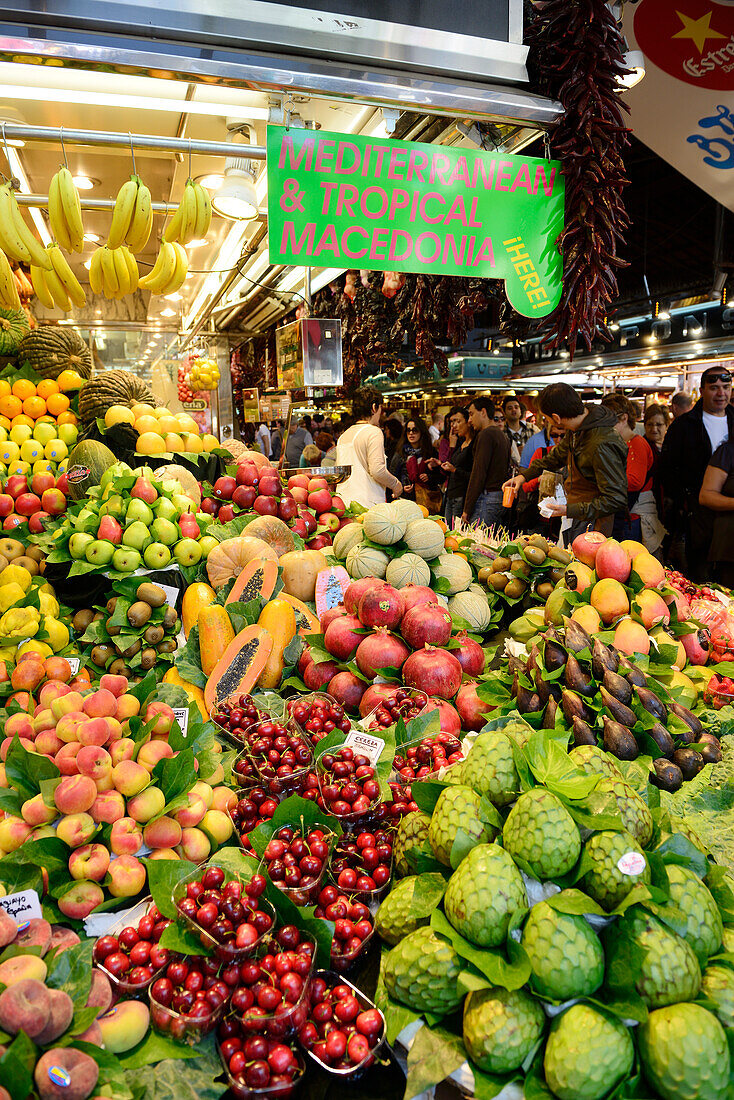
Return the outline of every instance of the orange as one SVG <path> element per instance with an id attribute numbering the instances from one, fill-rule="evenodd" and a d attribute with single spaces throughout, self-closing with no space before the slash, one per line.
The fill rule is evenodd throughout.
<path id="1" fill-rule="evenodd" d="M 173 433 L 178 433 L 179 429 L 178 421 L 170 414 L 158 418 L 158 431 L 164 434 Z"/>
<path id="2" fill-rule="evenodd" d="M 39 397 L 46 399 L 51 395 L 60 392 L 60 388 L 57 382 L 52 379 L 42 379 L 36 387 L 36 391 Z"/>
<path id="3" fill-rule="evenodd" d="M 22 402 L 16 395 L 6 395 L 0 398 L 0 414 L 12 418 L 22 413 Z"/>
<path id="4" fill-rule="evenodd" d="M 137 453 L 152 455 L 165 453 L 165 445 L 162 437 L 156 433 L 150 432 L 139 434 L 137 445 Z"/>
<path id="5" fill-rule="evenodd" d="M 7 416 L 0 415 L 0 427 L 1 427 L 7 430 L 11 429 L 12 424 L 9 418 L 5 417 Z"/>
<path id="6" fill-rule="evenodd" d="M 20 413 L 12 418 L 12 426 L 14 427 L 18 425 L 26 425 L 32 428 L 35 426 L 35 421 L 30 417 L 22 413 Z"/>
<path id="7" fill-rule="evenodd" d="M 0 396 L 5 396 L 11 393 L 11 385 L 7 380 L 3 379 L 0 382 Z"/>
<path id="8" fill-rule="evenodd" d="M 135 428 L 140 434 L 153 433 L 160 434 L 160 422 L 156 417 L 149 415 L 143 415 L 136 418 L 135 423 Z"/>
<path id="9" fill-rule="evenodd" d="M 78 425 L 78 419 L 75 413 L 71 411 L 66 411 L 59 414 L 57 418 L 57 425 L 67 424 Z"/>
<path id="10" fill-rule="evenodd" d="M 450 551 L 459 551 L 459 543 L 457 539 L 452 536 L 447 536 L 444 541 L 444 546 L 445 550 Z"/>
<path id="11" fill-rule="evenodd" d="M 168 432 L 164 438 L 165 452 L 176 453 L 184 451 L 184 442 L 180 435 Z"/>
<path id="12" fill-rule="evenodd" d="M 31 418 L 35 421 L 46 413 L 46 402 L 41 398 L 34 395 L 26 398 L 23 402 L 23 413 Z"/>
<path id="13" fill-rule="evenodd" d="M 151 405 L 143 403 L 137 403 L 130 407 L 136 418 L 148 414 L 154 414 L 154 409 Z"/>
<path id="14" fill-rule="evenodd" d="M 23 401 L 36 395 L 36 387 L 32 382 L 26 379 L 19 379 L 12 384 L 12 394 Z"/>
<path id="15" fill-rule="evenodd" d="M 46 403 L 48 411 L 51 415 L 56 416 L 63 413 L 69 408 L 70 400 L 66 394 L 60 393 L 49 395 L 49 397 Z"/>

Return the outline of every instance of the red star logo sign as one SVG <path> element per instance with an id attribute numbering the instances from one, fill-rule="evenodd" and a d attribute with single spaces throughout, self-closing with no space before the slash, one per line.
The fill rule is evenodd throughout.
<path id="1" fill-rule="evenodd" d="M 673 77 L 703 88 L 722 90 L 734 89 L 734 7 L 711 0 L 642 0 L 634 15 L 634 31 L 639 47 L 651 62 Z"/>

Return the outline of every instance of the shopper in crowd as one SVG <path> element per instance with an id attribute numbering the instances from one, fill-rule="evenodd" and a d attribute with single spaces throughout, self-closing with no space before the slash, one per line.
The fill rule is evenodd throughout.
<path id="1" fill-rule="evenodd" d="M 520 453 L 520 467 L 525 468 L 534 460 L 538 449 L 542 449 L 544 454 L 551 447 L 552 427 L 552 422 L 546 417 L 542 417 L 542 429 L 533 433 L 525 444 Z"/>
<path id="2" fill-rule="evenodd" d="M 517 497 L 516 518 L 517 529 L 527 533 L 535 533 L 550 534 L 554 541 L 557 541 L 561 521 L 559 517 L 553 517 L 549 520 L 541 515 L 538 508 L 540 497 L 540 476 L 524 482 Z M 529 466 L 533 461 L 543 458 L 563 437 L 564 431 L 550 421 L 546 421 L 549 425 L 547 432 L 537 433 L 532 439 L 546 438 L 549 442 L 538 444 L 525 465 Z M 555 476 L 547 473 L 546 477 Z M 531 440 L 524 450 L 525 452 Z"/>
<path id="3" fill-rule="evenodd" d="M 464 502 L 473 466 L 475 434 L 469 419 L 469 413 L 465 408 L 455 407 L 450 411 L 450 424 L 451 434 L 457 441 L 448 459 L 439 465 L 448 478 L 445 495 L 445 519 L 449 527 L 453 527 L 453 520 L 460 517 L 464 509 Z"/>
<path id="4" fill-rule="evenodd" d="M 323 430 L 316 434 L 315 444 L 319 449 L 321 453 L 320 465 L 332 467 L 336 465 L 336 444 L 333 436 L 329 433 Z"/>
<path id="5" fill-rule="evenodd" d="M 539 399 L 539 408 L 555 425 L 566 433 L 563 438 L 551 451 L 505 483 L 505 487 L 518 490 L 526 480 L 536 477 L 544 470 L 557 471 L 567 467 L 567 476 L 564 485 L 566 503 L 548 501 L 548 508 L 555 515 L 568 516 L 572 521 L 567 537 L 567 543 L 591 526 L 607 535 L 611 533 L 615 514 L 626 507 L 627 499 L 626 473 L 627 448 L 615 428 L 616 418 L 611 411 L 600 406 L 584 405 L 577 391 L 565 383 L 555 383 L 542 390 Z"/>
<path id="6" fill-rule="evenodd" d="M 525 445 L 534 434 L 534 427 L 523 420 L 524 408 L 517 396 L 506 396 L 502 403 L 502 410 L 505 421 L 505 431 L 511 446 L 511 464 L 519 467 L 521 463 L 521 453 Z"/>
<path id="7" fill-rule="evenodd" d="M 667 409 L 662 405 L 654 403 L 646 407 L 644 415 L 644 434 L 655 455 L 659 457 L 670 418 Z"/>
<path id="8" fill-rule="evenodd" d="M 699 498 L 705 472 L 713 454 L 721 444 L 734 439 L 734 408 L 729 405 L 732 387 L 732 377 L 728 370 L 721 367 L 708 367 L 701 376 L 701 396 L 692 409 L 675 419 L 666 433 L 660 458 L 660 476 L 664 497 L 665 511 L 663 521 L 672 534 L 684 540 L 687 576 L 698 584 L 708 576 L 708 553 L 713 533 L 713 512 L 700 505 Z"/>
<path id="9" fill-rule="evenodd" d="M 691 410 L 694 405 L 693 397 L 689 394 L 683 391 L 677 391 L 672 397 L 670 403 L 670 408 L 673 420 L 675 420 Z"/>
<path id="10" fill-rule="evenodd" d="M 658 460 L 657 455 L 646 438 L 635 432 L 639 412 L 635 404 L 623 395 L 614 393 L 603 398 L 600 404 L 611 411 L 616 417 L 615 429 L 628 446 L 627 457 L 627 507 L 615 516 L 612 534 L 616 539 L 641 541 L 651 554 L 659 553 L 666 532 L 658 516 L 657 504 L 654 492 L 654 479 Z"/>
<path id="11" fill-rule="evenodd" d="M 438 447 L 439 440 L 443 431 L 445 422 L 444 415 L 437 411 L 435 411 L 433 415 L 432 422 L 430 428 L 428 429 L 431 441 L 434 447 Z"/>
<path id="12" fill-rule="evenodd" d="M 494 422 L 495 406 L 490 397 L 474 397 L 469 407 L 469 421 L 475 434 L 472 469 L 461 515 L 462 522 L 480 522 L 489 527 L 496 524 L 502 510 L 502 484 L 507 475 L 510 459 L 510 440 Z"/>
<path id="13" fill-rule="evenodd" d="M 305 446 L 301 454 L 298 465 L 302 468 L 309 468 L 321 466 L 322 453 L 317 444 L 313 443 Z"/>
<path id="14" fill-rule="evenodd" d="M 436 457 L 434 461 L 439 465 L 450 461 L 450 457 L 456 446 L 458 441 L 455 429 L 455 422 L 454 418 L 457 412 L 463 411 L 460 406 L 454 406 L 444 418 L 444 426 L 436 450 Z M 468 413 L 464 413 L 466 417 L 468 423 Z"/>
<path id="15" fill-rule="evenodd" d="M 385 448 L 386 460 L 389 467 L 398 446 L 403 437 L 404 431 L 402 422 L 396 416 L 391 416 L 383 423 L 383 430 L 385 438 Z"/>
<path id="16" fill-rule="evenodd" d="M 428 509 L 429 513 L 434 514 L 440 509 L 441 503 L 440 485 L 442 478 L 441 472 L 435 469 L 433 445 L 429 430 L 421 417 L 410 417 L 407 421 L 404 434 L 395 451 L 389 467 L 392 473 L 399 477 L 403 485 L 403 495 Z"/>
<path id="17" fill-rule="evenodd" d="M 260 449 L 266 458 L 270 458 L 272 453 L 270 433 L 266 423 L 262 420 L 258 425 L 255 436 Z"/>
<path id="18" fill-rule="evenodd" d="M 505 423 L 505 418 L 502 411 L 499 407 L 495 407 L 494 412 L 491 419 L 494 426 L 499 428 L 504 429 Z"/>
<path id="19" fill-rule="evenodd" d="M 299 466 L 301 455 L 305 446 L 313 443 L 313 439 L 307 430 L 303 422 L 295 422 L 291 419 L 290 430 L 285 449 L 285 463 L 289 468 Z"/>
<path id="20" fill-rule="evenodd" d="M 394 497 L 400 496 L 403 490 L 402 481 L 388 471 L 385 458 L 384 436 L 379 427 L 383 412 L 383 395 L 375 386 L 365 385 L 356 390 L 352 399 L 353 414 L 356 422 L 340 435 L 337 445 L 337 465 L 351 466 L 351 474 L 339 487 L 339 495 L 347 506 L 354 500 L 367 508 L 385 501 L 385 489 L 390 490 Z"/>
<path id="21" fill-rule="evenodd" d="M 281 455 L 284 424 L 282 420 L 272 420 L 270 430 L 271 454 L 271 461 L 275 463 L 279 461 Z"/>
<path id="22" fill-rule="evenodd" d="M 716 449 L 705 471 L 703 482 L 699 495 L 699 504 L 711 513 L 712 537 L 708 554 L 708 558 L 715 580 L 729 589 L 734 586 L 734 439 L 722 444 Z"/>

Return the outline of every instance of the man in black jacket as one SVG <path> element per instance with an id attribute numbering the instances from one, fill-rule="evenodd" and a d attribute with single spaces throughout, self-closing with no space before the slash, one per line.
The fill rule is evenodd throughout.
<path id="1" fill-rule="evenodd" d="M 729 404 L 733 379 L 727 369 L 719 367 L 711 367 L 704 371 L 701 380 L 701 396 L 692 409 L 672 422 L 665 437 L 660 458 L 659 473 L 664 499 L 664 522 L 672 537 L 684 538 L 687 564 L 687 574 L 692 581 L 701 582 L 707 579 L 707 555 L 713 527 L 713 514 L 697 502 L 705 471 L 713 452 L 723 442 L 734 439 L 734 409 Z"/>

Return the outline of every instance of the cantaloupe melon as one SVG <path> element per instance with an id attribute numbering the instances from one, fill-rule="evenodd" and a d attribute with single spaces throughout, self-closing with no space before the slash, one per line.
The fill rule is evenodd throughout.
<path id="1" fill-rule="evenodd" d="M 355 522 L 348 524 L 337 532 L 333 539 L 332 546 L 332 552 L 334 556 L 340 560 L 345 560 L 349 551 L 353 546 L 361 544 L 365 538 L 364 530 L 361 524 Z"/>
<path id="2" fill-rule="evenodd" d="M 373 542 L 383 545 L 392 545 L 398 542 L 405 534 L 406 522 L 394 509 L 392 504 L 377 504 L 364 515 L 362 524 L 365 536 Z"/>
<path id="3" fill-rule="evenodd" d="M 444 534 L 439 525 L 431 520 L 422 518 L 410 522 L 406 529 L 404 540 L 409 549 L 426 560 L 431 560 L 437 557 L 444 550 Z"/>
<path id="4" fill-rule="evenodd" d="M 460 592 L 450 598 L 448 604 L 449 612 L 465 620 L 473 630 L 480 632 L 487 630 L 491 623 L 491 612 L 486 594 L 478 594 L 470 589 Z"/>
<path id="5" fill-rule="evenodd" d="M 465 559 L 457 554 L 447 553 L 441 553 L 433 570 L 434 576 L 438 579 L 445 578 L 449 583 L 448 595 L 454 595 L 467 589 L 471 583 L 473 576 L 471 567 Z"/>
<path id="6" fill-rule="evenodd" d="M 393 559 L 387 566 L 386 577 L 387 582 L 398 589 L 402 588 L 410 584 L 425 586 L 430 586 L 431 575 L 429 567 L 424 559 L 415 553 L 406 553 L 401 556 Z"/>
<path id="7" fill-rule="evenodd" d="M 405 520 L 406 525 L 413 521 L 424 517 L 424 513 L 419 505 L 413 501 L 401 497 L 397 500 L 392 502 L 391 506 L 400 517 Z"/>
<path id="8" fill-rule="evenodd" d="M 366 577 L 373 576 L 378 579 L 384 579 L 389 561 L 388 556 L 382 551 L 364 544 L 358 544 L 348 551 L 346 562 L 346 568 L 349 575 L 354 579 L 360 579 Z"/>

